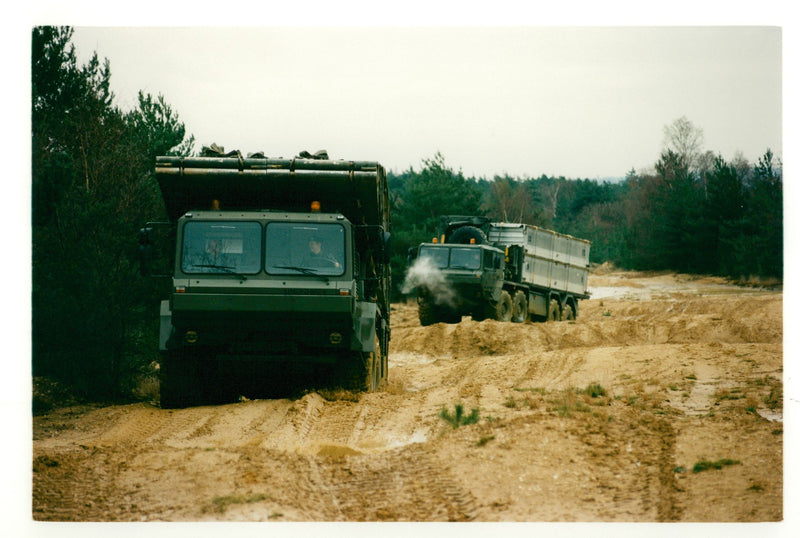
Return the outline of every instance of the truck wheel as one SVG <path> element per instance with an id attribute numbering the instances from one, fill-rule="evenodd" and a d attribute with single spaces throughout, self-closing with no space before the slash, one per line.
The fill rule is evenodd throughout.
<path id="1" fill-rule="evenodd" d="M 565 321 L 570 321 L 575 319 L 575 316 L 574 311 L 571 305 L 567 304 L 564 308 L 562 312 L 561 319 Z"/>
<path id="2" fill-rule="evenodd" d="M 354 352 L 349 355 L 340 359 L 335 366 L 336 370 L 333 372 L 332 381 L 327 385 L 354 391 L 365 391 L 370 392 L 379 390 L 386 380 L 386 372 L 388 365 L 382 353 L 379 341 L 376 337 L 374 352 Z"/>
<path id="3" fill-rule="evenodd" d="M 561 321 L 561 311 L 559 303 L 556 299 L 552 299 L 549 306 L 548 312 L 547 321 Z"/>
<path id="4" fill-rule="evenodd" d="M 384 359 L 379 339 L 376 336 L 375 343 L 375 351 L 368 354 L 367 365 L 368 366 L 369 378 L 367 390 L 371 392 L 380 390 L 385 380 L 385 373 L 383 367 Z"/>
<path id="5" fill-rule="evenodd" d="M 527 317 L 527 299 L 525 293 L 520 290 L 515 293 L 513 300 L 513 311 L 511 321 L 515 323 L 523 323 Z"/>
<path id="6" fill-rule="evenodd" d="M 429 300 L 425 298 L 421 298 L 418 302 L 418 315 L 421 326 L 428 326 L 436 323 L 439 321 L 435 305 Z"/>
<path id="7" fill-rule="evenodd" d="M 197 385 L 198 377 L 195 372 L 195 364 L 176 352 L 171 352 L 162 357 L 159 374 L 160 406 L 165 409 L 186 407 L 196 404 L 199 389 Z"/>
<path id="8" fill-rule="evenodd" d="M 488 242 L 485 233 L 481 230 L 473 226 L 463 226 L 456 229 L 450 236 L 447 242 L 454 244 L 470 244 L 474 238 L 474 244 L 485 244 Z"/>
<path id="9" fill-rule="evenodd" d="M 500 299 L 494 308 L 493 318 L 498 321 L 507 322 L 511 320 L 513 309 L 512 300 L 510 294 L 506 291 L 502 291 L 501 294 Z"/>
<path id="10" fill-rule="evenodd" d="M 444 322 L 450 324 L 456 324 L 460 323 L 462 318 L 461 314 L 454 312 L 447 312 L 445 316 L 444 317 Z"/>
<path id="11" fill-rule="evenodd" d="M 386 347 L 380 346 L 381 354 L 380 352 L 381 357 L 380 382 L 380 386 L 381 388 L 388 383 L 388 342 Z"/>

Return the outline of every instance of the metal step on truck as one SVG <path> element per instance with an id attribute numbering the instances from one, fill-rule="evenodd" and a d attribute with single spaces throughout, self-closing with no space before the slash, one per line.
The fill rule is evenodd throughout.
<path id="1" fill-rule="evenodd" d="M 579 300 L 589 298 L 588 279 L 590 242 L 528 224 L 493 222 L 485 217 L 463 216 L 445 216 L 441 218 L 440 236 L 411 250 L 409 275 L 417 298 L 420 323 L 424 326 L 439 322 L 458 323 L 464 315 L 479 321 L 490 319 L 513 322 L 574 320 L 577 315 Z"/>
<path id="2" fill-rule="evenodd" d="M 390 282 L 389 247 L 391 228 L 387 182 L 384 169 L 378 162 L 330 160 L 324 151 L 314 155 L 304 152 L 292 159 L 272 159 L 260 153 L 244 157 L 237 151 L 227 153 L 205 149 L 204 157 L 156 157 L 155 174 L 167 210 L 168 222 L 149 222 L 139 234 L 144 272 L 155 275 L 156 236 L 166 234 L 172 242 L 168 269 L 159 273 L 171 279 L 171 293 L 161 304 L 160 354 L 161 407 L 176 407 L 230 401 L 267 386 L 279 387 L 287 378 L 308 375 L 308 383 L 357 390 L 378 390 L 387 379 L 390 332 Z"/>

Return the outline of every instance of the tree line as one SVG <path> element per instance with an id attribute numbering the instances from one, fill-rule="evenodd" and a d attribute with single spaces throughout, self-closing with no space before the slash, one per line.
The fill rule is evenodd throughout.
<path id="1" fill-rule="evenodd" d="M 125 112 L 116 106 L 110 87 L 110 64 L 94 55 L 85 65 L 79 65 L 71 40 L 72 28 L 38 27 L 32 30 L 31 90 L 32 94 L 31 136 L 32 314 L 32 369 L 34 376 L 45 375 L 65 381 L 80 394 L 95 397 L 111 397 L 129 393 L 138 374 L 153 360 L 153 342 L 157 342 L 157 307 L 161 283 L 139 277 L 137 232 L 143 223 L 165 214 L 153 173 L 154 156 L 171 152 L 186 153 L 193 151 L 193 139 L 163 97 L 139 93 L 136 109 Z"/>
<path id="2" fill-rule="evenodd" d="M 622 181 L 614 182 L 559 177 L 517 178 L 496 175 L 492 180 L 469 178 L 447 166 L 441 153 L 424 160 L 422 169 L 389 174 L 394 232 L 393 275 L 404 275 L 406 268 L 406 250 L 436 236 L 439 214 L 484 215 L 499 221 L 533 224 L 592 241 L 590 262 L 596 263 L 611 262 L 622 268 L 644 270 L 671 270 L 688 273 L 711 274 L 734 278 L 783 279 L 783 207 L 782 168 L 768 148 L 754 165 L 739 157 L 730 163 L 719 155 L 705 158 L 705 165 L 693 166 L 689 162 L 700 162 L 691 151 L 678 145 L 664 149 L 650 174 L 631 170 Z"/>
<path id="3" fill-rule="evenodd" d="M 32 358 L 33 374 L 58 378 L 89 398 L 117 397 L 131 393 L 137 376 L 156 358 L 159 300 L 168 294 L 168 282 L 139 277 L 137 232 L 144 222 L 166 217 L 153 172 L 155 155 L 195 155 L 194 140 L 164 97 L 139 92 L 137 107 L 126 112 L 117 107 L 110 89 L 111 65 L 93 55 L 85 65 L 78 65 L 69 27 L 37 27 L 32 30 L 31 94 Z M 420 168 L 388 173 L 393 221 L 393 270 L 396 299 L 406 270 L 408 249 L 435 236 L 440 214 L 485 215 L 498 220 L 533 224 L 592 241 L 591 262 L 611 262 L 628 269 L 667 270 L 738 277 L 747 276 L 782 278 L 783 262 L 782 168 L 768 149 L 754 165 L 738 157 L 731 162 L 709 152 L 701 153 L 701 131 L 684 118 L 665 128 L 665 147 L 650 173 L 631 171 L 619 183 L 543 176 L 535 178 L 498 175 L 491 179 L 468 177 L 449 166 L 440 152 L 422 160 Z"/>

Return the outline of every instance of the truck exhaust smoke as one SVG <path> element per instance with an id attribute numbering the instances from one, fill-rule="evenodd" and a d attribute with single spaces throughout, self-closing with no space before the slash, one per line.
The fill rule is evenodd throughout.
<path id="1" fill-rule="evenodd" d="M 406 294 L 410 293 L 414 290 L 423 288 L 427 289 L 436 304 L 441 305 L 454 306 L 456 295 L 455 291 L 449 286 L 443 273 L 435 266 L 430 258 L 426 257 L 421 257 L 416 259 L 407 271 L 405 280 L 402 287 L 402 292 Z"/>

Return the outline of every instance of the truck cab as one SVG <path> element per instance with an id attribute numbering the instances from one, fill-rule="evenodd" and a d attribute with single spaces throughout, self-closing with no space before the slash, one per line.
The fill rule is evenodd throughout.
<path id="1" fill-rule="evenodd" d="M 366 325 L 354 327 L 352 321 L 360 286 L 363 294 L 363 281 L 357 280 L 358 271 L 354 266 L 352 225 L 343 215 L 318 213 L 214 212 L 188 212 L 178 221 L 177 246 L 172 296 L 168 304 L 168 315 L 162 317 L 160 351 L 215 346 L 219 357 L 278 358 L 283 355 L 294 360 L 320 361 L 320 350 L 331 351 L 370 348 L 374 345 L 374 325 L 365 316 L 356 316 Z M 256 341 L 270 344 L 258 353 Z M 324 250 L 314 253 L 314 245 L 320 245 Z"/>
<path id="2" fill-rule="evenodd" d="M 139 238 L 145 252 L 151 248 L 150 234 L 156 223 L 169 227 L 174 238 L 170 296 L 161 303 L 161 406 L 176 407 L 229 398 L 255 378 L 278 381 L 286 370 L 308 371 L 308 389 L 320 384 L 356 390 L 377 390 L 386 380 L 388 365 L 390 276 L 388 191 L 384 170 L 377 162 L 292 159 L 244 158 L 237 154 L 221 157 L 157 157 L 156 174 L 171 222 L 149 223 Z"/>
<path id="3" fill-rule="evenodd" d="M 485 305 L 497 302 L 501 293 L 505 266 L 504 251 L 486 244 L 456 244 L 422 243 L 416 251 L 417 263 L 429 267 L 443 277 L 449 290 L 447 294 L 436 293 L 437 287 L 425 285 L 424 278 L 417 290 L 417 297 L 420 308 L 420 321 L 424 326 L 441 321 L 450 322 L 457 322 L 465 315 L 470 315 L 477 320 L 485 319 L 489 314 Z"/>
<path id="4" fill-rule="evenodd" d="M 590 242 L 528 224 L 492 222 L 488 217 L 448 215 L 440 217 L 439 237 L 412 250 L 412 256 L 417 259 L 410 271 L 414 277 L 409 288 L 417 293 L 421 325 L 439 322 L 457 323 L 466 314 L 479 321 L 486 318 L 522 323 L 527 320 L 572 321 L 578 313 L 578 300 L 590 297 L 587 289 Z"/>

